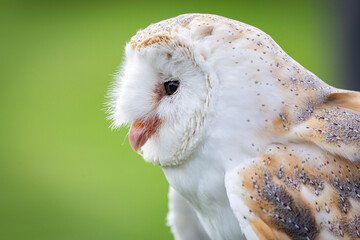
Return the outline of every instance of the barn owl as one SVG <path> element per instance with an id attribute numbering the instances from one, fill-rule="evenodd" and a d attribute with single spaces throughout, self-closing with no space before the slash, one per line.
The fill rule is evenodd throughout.
<path id="1" fill-rule="evenodd" d="M 144 30 L 139 30 L 125 47 L 125 59 L 113 91 L 113 100 L 111 104 L 111 116 L 114 127 L 130 124 L 129 141 L 135 152 L 141 154 L 145 160 L 161 167 L 170 185 L 168 222 L 176 239 L 228 239 L 270 240 L 279 239 L 305 240 L 322 239 L 360 239 L 360 93 L 338 89 L 329 86 L 290 57 L 266 34 L 259 29 L 237 21 L 218 16 L 205 14 L 186 14 L 151 25 Z"/>

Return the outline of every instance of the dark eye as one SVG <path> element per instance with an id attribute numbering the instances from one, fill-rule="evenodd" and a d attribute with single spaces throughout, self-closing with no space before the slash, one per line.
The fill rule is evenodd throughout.
<path id="1" fill-rule="evenodd" d="M 164 83 L 165 90 L 167 95 L 171 95 L 176 92 L 176 89 L 177 91 L 179 85 L 179 81 L 169 81 Z"/>

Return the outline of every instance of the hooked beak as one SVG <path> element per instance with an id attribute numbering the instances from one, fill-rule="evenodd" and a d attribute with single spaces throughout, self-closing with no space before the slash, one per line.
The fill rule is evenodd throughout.
<path id="1" fill-rule="evenodd" d="M 136 119 L 133 123 L 130 129 L 129 136 L 129 141 L 132 148 L 135 152 L 139 154 L 139 150 L 155 132 L 158 127 L 160 123 L 160 119 L 156 116 L 148 118 L 146 120 L 142 119 Z"/>

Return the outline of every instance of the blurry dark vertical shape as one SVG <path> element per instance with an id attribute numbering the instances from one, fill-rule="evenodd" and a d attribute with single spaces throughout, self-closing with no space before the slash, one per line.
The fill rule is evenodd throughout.
<path id="1" fill-rule="evenodd" d="M 342 50 L 344 50 L 343 59 L 343 71 L 345 76 L 346 86 L 348 89 L 360 91 L 360 32 L 360 0 L 338 0 L 337 4 L 340 5 L 339 10 L 340 8 L 342 19 L 342 23 L 344 38 Z"/>

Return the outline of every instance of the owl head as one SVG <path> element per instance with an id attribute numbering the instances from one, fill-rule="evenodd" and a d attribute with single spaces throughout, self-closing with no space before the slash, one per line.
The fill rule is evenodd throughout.
<path id="1" fill-rule="evenodd" d="M 225 135 L 227 139 L 221 142 L 239 141 L 239 147 L 248 138 L 250 130 L 260 132 L 270 128 L 269 124 L 273 115 L 278 117 L 283 101 L 284 94 L 279 87 L 279 77 L 288 79 L 301 68 L 286 55 L 270 37 L 258 29 L 242 23 L 219 16 L 203 14 L 186 14 L 151 25 L 144 30 L 139 31 L 126 46 L 124 61 L 113 92 L 113 101 L 111 105 L 113 127 L 130 124 L 129 141 L 134 150 L 141 153 L 145 160 L 163 166 L 178 165 L 201 148 L 201 143 L 211 138 L 215 139 Z M 287 72 L 283 69 L 292 64 L 291 71 Z"/>
<path id="2" fill-rule="evenodd" d="M 117 127 L 124 124 L 132 123 L 129 134 L 129 140 L 133 149 L 138 152 L 141 147 L 141 152 L 145 160 L 162 165 L 175 165 L 187 157 L 202 139 L 211 100 L 212 88 L 209 71 L 205 63 L 205 55 L 201 55 L 198 48 L 201 39 L 212 32 L 209 26 L 201 28 L 202 32 L 192 32 L 185 26 L 178 25 L 180 20 L 189 25 L 192 15 L 188 15 L 155 24 L 137 33 L 126 46 L 124 62 L 119 77 L 119 82 L 115 89 L 113 108 L 113 125 Z"/>

